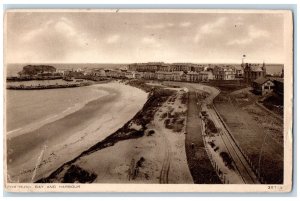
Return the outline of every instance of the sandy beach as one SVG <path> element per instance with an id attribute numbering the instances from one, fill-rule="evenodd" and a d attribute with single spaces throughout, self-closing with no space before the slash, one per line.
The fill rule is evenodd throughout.
<path id="1" fill-rule="evenodd" d="M 193 183 L 193 179 L 190 173 L 187 163 L 185 147 L 186 115 L 187 106 L 182 100 L 182 96 L 187 92 L 182 88 L 169 88 L 167 89 L 157 90 L 157 95 L 152 94 L 138 115 L 133 118 L 120 129 L 101 142 L 99 142 L 74 159 L 66 163 L 54 172 L 48 177 L 39 182 L 54 183 L 58 182 L 109 183 Z"/>
<path id="2" fill-rule="evenodd" d="M 143 106 L 147 99 L 147 94 L 141 90 L 115 82 L 113 83 L 103 84 L 99 85 L 99 89 L 107 92 L 107 95 L 98 98 L 87 103 L 81 108 L 60 118 L 50 122 L 33 131 L 23 133 L 9 138 L 7 142 L 8 158 L 8 180 L 11 182 L 33 182 L 55 170 L 64 163 L 80 154 L 84 150 L 90 147 L 97 142 L 102 140 L 122 126 L 138 112 Z"/>
<path id="3" fill-rule="evenodd" d="M 186 106 L 181 103 L 181 97 L 184 92 L 179 90 L 176 94 L 168 99 L 158 110 L 155 114 L 154 120 L 147 125 L 147 129 L 143 137 L 120 142 L 112 146 L 81 158 L 73 164 L 89 172 L 96 173 L 97 177 L 94 183 L 174 183 L 172 184 L 193 183 L 193 181 L 187 163 L 185 149 L 185 126 L 183 126 L 181 131 L 175 132 L 171 129 L 166 128 L 164 122 L 168 117 L 162 118 L 162 115 L 171 111 L 172 114 L 186 112 Z M 142 164 L 138 169 L 138 173 L 131 175 L 132 169 L 137 168 L 133 165 L 142 160 Z M 155 132 L 151 135 L 147 134 L 151 129 Z M 186 118 L 183 114 L 182 118 L 186 121 Z M 94 163 L 95 159 L 99 162 Z"/>

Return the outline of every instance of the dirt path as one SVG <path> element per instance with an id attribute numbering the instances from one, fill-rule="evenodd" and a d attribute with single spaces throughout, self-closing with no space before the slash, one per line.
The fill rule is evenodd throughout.
<path id="1" fill-rule="evenodd" d="M 253 88 L 251 87 L 246 87 L 248 88 L 244 88 L 242 89 L 236 90 L 230 93 L 230 95 L 235 95 L 240 93 L 247 92 Z"/>
<path id="2" fill-rule="evenodd" d="M 170 152 L 171 154 L 171 148 L 168 140 L 161 130 L 159 131 L 164 135 L 163 138 L 164 138 L 165 150 L 164 160 L 162 166 L 162 168 L 160 174 L 159 182 L 162 184 L 167 184 L 169 181 L 169 174 L 171 158 Z"/>
<path id="3" fill-rule="evenodd" d="M 175 131 L 173 130 L 178 123 L 174 122 L 171 127 L 166 126 L 166 120 L 172 121 L 176 117 L 178 121 L 180 119 L 186 121 L 186 117 L 185 113 L 186 109 L 186 105 L 182 103 L 181 98 L 185 92 L 181 90 L 177 90 L 178 92 L 164 103 L 160 109 L 156 114 L 154 122 L 156 132 L 160 135 L 161 147 L 162 152 L 163 156 L 163 160 L 161 166 L 159 178 L 159 183 L 163 184 L 172 183 L 193 183 L 193 179 L 189 170 L 187 163 L 185 147 L 185 139 L 186 135 L 184 134 L 186 130 L 184 125 L 181 129 Z"/>

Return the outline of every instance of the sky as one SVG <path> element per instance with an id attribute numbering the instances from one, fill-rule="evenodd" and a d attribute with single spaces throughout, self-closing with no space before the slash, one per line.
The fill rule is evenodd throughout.
<path id="1" fill-rule="evenodd" d="M 136 13 L 114 12 L 105 13 L 95 12 L 51 12 L 45 11 L 43 12 L 7 12 L 6 59 L 7 63 L 124 63 L 147 62 L 166 62 L 170 63 L 177 62 L 206 63 L 241 63 L 242 55 L 246 55 L 246 62 L 284 63 L 284 39 L 283 32 L 284 28 L 283 15 L 279 14 L 245 13 Z"/>

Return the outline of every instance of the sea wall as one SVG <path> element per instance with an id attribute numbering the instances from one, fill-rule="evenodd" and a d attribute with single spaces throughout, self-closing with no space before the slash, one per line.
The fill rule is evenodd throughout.
<path id="1" fill-rule="evenodd" d="M 7 85 L 7 87 L 5 88 L 12 90 L 39 90 L 48 89 L 65 88 L 70 88 L 75 87 L 88 86 L 92 84 L 93 83 L 89 83 L 85 82 L 86 83 L 77 83 L 67 84 L 47 85 L 30 85 L 32 86 L 18 85 L 15 86 L 11 85 Z"/>

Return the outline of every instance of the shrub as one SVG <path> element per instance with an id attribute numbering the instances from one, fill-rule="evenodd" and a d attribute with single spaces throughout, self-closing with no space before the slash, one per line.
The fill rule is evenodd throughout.
<path id="1" fill-rule="evenodd" d="M 91 183 L 96 179 L 97 175 L 93 173 L 89 173 L 89 172 L 83 169 L 78 166 L 74 165 L 72 165 L 67 171 L 63 178 L 63 183 L 73 183 L 77 182 L 82 183 Z"/>
<path id="2" fill-rule="evenodd" d="M 151 136 L 156 132 L 154 130 L 149 130 L 148 134 L 147 135 L 147 136 Z"/>
<path id="3" fill-rule="evenodd" d="M 230 169 L 234 169 L 233 168 L 232 162 L 233 162 L 231 158 L 227 152 L 221 152 L 220 155 L 225 165 L 226 166 Z"/>

